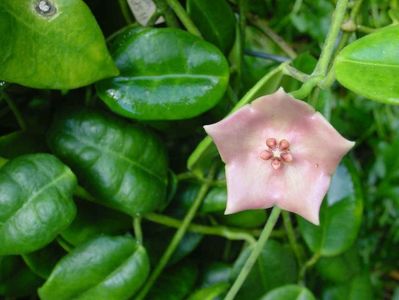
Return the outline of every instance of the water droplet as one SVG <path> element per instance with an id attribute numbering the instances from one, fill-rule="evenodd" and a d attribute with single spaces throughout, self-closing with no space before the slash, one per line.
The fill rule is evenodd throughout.
<path id="1" fill-rule="evenodd" d="M 42 0 L 38 1 L 35 7 L 35 9 L 40 15 L 48 17 L 49 16 L 53 16 L 56 12 L 56 8 L 50 1 L 46 0 Z"/>

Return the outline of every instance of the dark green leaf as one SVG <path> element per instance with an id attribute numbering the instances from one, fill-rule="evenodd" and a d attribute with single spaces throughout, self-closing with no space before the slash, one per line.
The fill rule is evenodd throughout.
<path id="1" fill-rule="evenodd" d="M 167 174 L 166 154 L 164 148 L 158 139 L 147 130 L 139 126 L 131 124 L 107 114 L 81 108 L 75 110 L 65 111 L 57 116 L 55 122 L 49 131 L 49 141 L 50 147 L 58 156 L 69 164 L 78 176 L 81 183 L 95 198 L 97 202 L 131 215 L 151 211 L 162 206 L 166 198 Z"/>
<path id="2" fill-rule="evenodd" d="M 16 256 L 2 256 L 0 259 L 0 296 L 13 297 L 22 297 L 32 295 L 40 285 L 43 281 L 39 277 L 29 270 L 23 262 L 20 257 Z"/>
<path id="3" fill-rule="evenodd" d="M 0 79 L 11 82 L 35 88 L 60 89 L 69 89 L 87 85 L 100 79 L 117 75 L 118 72 L 106 48 L 103 36 L 92 14 L 82 0 L 49 0 L 45 1 L 35 0 L 1 0 L 0 5 Z"/>
<path id="4" fill-rule="evenodd" d="M 193 288 L 198 275 L 198 267 L 194 263 L 189 261 L 186 261 L 174 267 L 165 270 L 159 278 L 156 285 L 150 292 L 147 297 L 147 299 L 156 300 L 183 300 Z"/>
<path id="5" fill-rule="evenodd" d="M 41 248 L 50 242 L 71 223 L 76 213 L 76 207 L 71 198 L 76 186 L 76 178 L 70 169 L 53 156 L 48 154 L 34 154 L 18 157 L 5 164 L 0 170 L 0 251 L 0 255 L 29 253 Z"/>
<path id="6" fill-rule="evenodd" d="M 343 49 L 339 54 L 335 63 L 335 71 L 338 81 L 347 88 L 362 96 L 381 102 L 393 104 L 399 104 L 399 87 L 397 79 L 397 75 L 399 68 L 399 56 L 397 50 L 399 46 L 399 25 L 394 25 L 380 30 L 357 40 Z"/>
<path id="7" fill-rule="evenodd" d="M 230 284 L 226 283 L 220 283 L 212 286 L 200 289 L 193 293 L 188 299 L 189 300 L 213 300 L 222 294 L 227 291 L 230 286 Z"/>
<path id="8" fill-rule="evenodd" d="M 80 201 L 76 203 L 78 208 L 77 212 L 77 216 L 69 227 L 61 233 L 62 238 L 72 245 L 76 246 L 85 242 L 86 242 L 95 237 L 102 234 L 115 235 L 126 233 L 132 226 L 132 220 L 126 215 L 114 210 L 86 201 Z"/>
<path id="9" fill-rule="evenodd" d="M 299 217 L 298 218 L 301 232 L 308 246 L 313 252 L 326 256 L 333 256 L 344 252 L 351 247 L 357 236 L 360 226 L 362 215 L 363 202 L 360 184 L 358 176 L 352 164 L 348 162 L 344 165 L 340 165 L 332 179 L 331 185 L 326 199 L 323 203 L 320 212 L 320 226 L 316 226 Z"/>
<path id="10" fill-rule="evenodd" d="M 10 159 L 21 155 L 34 153 L 37 152 L 44 152 L 49 149 L 47 149 L 45 141 L 45 137 L 43 135 L 33 134 L 22 131 L 17 131 L 0 137 L 0 156 Z"/>
<path id="11" fill-rule="evenodd" d="M 111 43 L 111 51 L 118 67 L 121 72 L 120 76 L 102 81 L 97 84 L 97 90 L 100 97 L 114 112 L 127 117 L 144 120 L 169 120 L 184 119 L 196 116 L 206 111 L 215 105 L 222 97 L 227 86 L 229 74 L 228 65 L 225 58 L 216 47 L 186 32 L 176 29 L 146 29 L 128 28 L 117 35 Z"/>
<path id="12" fill-rule="evenodd" d="M 39 295 L 42 300 L 64 300 L 70 299 L 81 300 L 85 299 L 108 300 L 116 300 L 127 299 L 132 296 L 140 287 L 146 279 L 149 272 L 149 264 L 147 255 L 144 248 L 136 243 L 134 239 L 128 236 L 111 237 L 105 236 L 101 236 L 79 246 L 59 261 L 48 279 L 45 283 L 39 290 Z"/>
<path id="13" fill-rule="evenodd" d="M 340 285 L 328 288 L 323 291 L 322 299 L 325 300 L 374 300 L 373 290 L 371 285 L 370 278 L 368 273 L 364 273 L 355 277 L 351 280 L 345 284 Z"/>
<path id="14" fill-rule="evenodd" d="M 306 288 L 302 286 L 296 285 L 288 285 L 280 287 L 279 287 L 271 291 L 263 297 L 262 296 L 261 300 L 316 300 L 316 299 L 310 291 Z"/>
<path id="15" fill-rule="evenodd" d="M 238 300 L 257 299 L 265 294 L 264 293 L 282 285 L 296 282 L 297 278 L 297 266 L 295 258 L 290 248 L 273 240 L 269 240 L 260 255 L 255 265 L 241 289 L 236 298 Z M 235 263 L 233 273 L 233 277 L 237 276 L 247 258 L 250 253 L 251 248 L 247 248 Z"/>
<path id="16" fill-rule="evenodd" d="M 236 20 L 233 12 L 226 0 L 220 0 L 216 1 L 212 0 L 187 0 L 187 8 L 189 15 L 201 32 L 205 39 L 209 41 L 220 48 L 224 53 L 228 53 L 234 43 L 235 37 Z"/>

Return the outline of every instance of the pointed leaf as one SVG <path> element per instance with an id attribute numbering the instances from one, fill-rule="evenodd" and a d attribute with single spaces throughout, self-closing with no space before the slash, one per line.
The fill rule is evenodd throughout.
<path id="1" fill-rule="evenodd" d="M 35 88 L 60 89 L 69 89 L 84 86 L 101 79 L 119 74 L 106 48 L 104 38 L 100 29 L 97 24 L 95 19 L 84 2 L 80 0 L 1 0 L 0 5 L 0 79 L 11 82 Z"/>

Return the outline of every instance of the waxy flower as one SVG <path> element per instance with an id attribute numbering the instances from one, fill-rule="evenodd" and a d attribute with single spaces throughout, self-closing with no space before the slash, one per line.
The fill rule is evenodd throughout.
<path id="1" fill-rule="evenodd" d="M 275 93 L 259 98 L 217 123 L 203 127 L 213 139 L 226 166 L 226 175 L 228 192 L 227 207 L 225 213 L 229 214 L 244 210 L 253 209 L 268 208 L 275 205 L 285 210 L 296 213 L 315 224 L 319 224 L 319 211 L 321 203 L 328 189 L 332 175 L 343 156 L 353 147 L 354 143 L 341 136 L 322 115 L 304 102 L 293 98 L 281 89 Z"/>

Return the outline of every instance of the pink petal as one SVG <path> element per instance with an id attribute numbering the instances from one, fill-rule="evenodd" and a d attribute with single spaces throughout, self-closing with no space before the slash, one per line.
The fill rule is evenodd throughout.
<path id="1" fill-rule="evenodd" d="M 228 199 L 226 213 L 232 213 L 248 209 L 266 208 L 276 205 L 286 210 L 297 213 L 314 224 L 319 224 L 319 209 L 322 201 L 329 187 L 331 176 L 342 157 L 353 147 L 354 143 L 345 139 L 318 113 L 310 106 L 304 102 L 293 98 L 281 89 L 274 94 L 262 97 L 245 106 L 220 122 L 204 127 L 208 134 L 213 138 L 222 158 L 226 163 L 226 172 L 228 191 Z M 267 147 L 265 143 L 267 138 L 275 138 L 278 142 L 285 138 L 290 144 L 290 149 L 293 161 L 285 164 L 279 169 L 275 170 L 270 166 L 271 160 L 264 161 L 259 156 Z"/>

